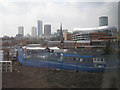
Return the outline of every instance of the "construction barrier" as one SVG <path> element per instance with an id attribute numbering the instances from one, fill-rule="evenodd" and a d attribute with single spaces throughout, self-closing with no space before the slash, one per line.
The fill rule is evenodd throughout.
<path id="1" fill-rule="evenodd" d="M 22 65 L 27 66 L 37 67 L 44 68 L 50 68 L 64 70 L 70 70 L 81 71 L 96 72 L 103 72 L 104 71 L 104 67 L 102 68 L 101 66 L 100 68 L 96 67 L 92 67 L 92 64 L 86 63 L 82 64 L 84 63 L 67 63 L 59 60 L 59 61 L 44 60 L 30 59 L 32 58 L 28 59 L 24 59 L 22 50 L 19 49 L 18 52 L 18 60 L 21 64 L 22 62 Z M 92 56 L 88 57 L 91 58 L 91 57 Z"/>

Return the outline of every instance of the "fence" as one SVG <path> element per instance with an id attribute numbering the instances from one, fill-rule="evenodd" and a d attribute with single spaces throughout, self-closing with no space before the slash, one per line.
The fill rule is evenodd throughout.
<path id="1" fill-rule="evenodd" d="M 25 59 L 23 56 L 23 51 L 18 49 L 18 61 L 24 65 L 25 66 L 39 67 L 44 68 L 51 68 L 63 70 L 70 70 L 81 71 L 96 72 L 100 72 L 104 71 L 104 68 L 91 67 L 94 65 L 91 63 L 76 63 L 78 62 L 74 63 L 67 63 L 63 61 L 57 60 L 56 61 L 54 60 L 55 61 L 49 60 L 42 60 L 38 59 L 40 60 L 29 58 L 30 59 Z M 92 56 L 88 56 L 88 58 L 92 58 Z"/>

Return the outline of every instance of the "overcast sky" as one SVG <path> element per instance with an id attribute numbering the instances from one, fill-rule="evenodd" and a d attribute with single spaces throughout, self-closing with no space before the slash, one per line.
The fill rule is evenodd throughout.
<path id="1" fill-rule="evenodd" d="M 42 20 L 43 22 L 43 24 L 51 24 L 52 28 L 52 32 L 56 32 L 60 25 L 60 22 L 62 22 L 64 28 L 68 29 L 69 31 L 73 31 L 73 28 L 89 28 L 98 27 L 99 25 L 99 21 L 98 21 L 100 16 L 108 16 L 109 20 L 109 26 L 113 26 L 117 27 L 118 21 L 118 9 L 117 2 L 77 2 L 79 1 L 73 2 L 66 2 L 60 1 L 62 2 L 57 2 L 53 1 L 55 2 L 5 2 L 0 2 L 0 27 L 1 31 L 0 36 L 8 35 L 11 36 L 15 36 L 18 32 L 18 27 L 20 26 L 24 26 L 25 35 L 26 34 L 31 34 L 31 27 L 33 26 L 37 26 L 37 20 Z M 14 1 L 16 0 L 12 0 Z"/>

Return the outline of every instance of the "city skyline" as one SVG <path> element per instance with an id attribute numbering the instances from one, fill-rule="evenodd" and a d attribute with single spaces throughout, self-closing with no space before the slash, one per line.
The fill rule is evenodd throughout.
<path id="1" fill-rule="evenodd" d="M 33 3 L 27 2 L 11 2 L 13 3 L 8 3 L 8 6 L 4 5 L 0 5 L 3 10 L 1 11 L 0 12 L 2 13 L 1 16 L 2 23 L 1 24 L 2 27 L 1 28 L 2 31 L 1 36 L 7 35 L 10 36 L 14 36 L 16 35 L 18 30 L 17 29 L 18 26 L 22 26 L 24 27 L 25 35 L 31 32 L 31 27 L 33 26 L 37 26 L 37 20 L 42 20 L 44 24 L 48 23 L 51 24 L 51 32 L 56 32 L 59 27 L 61 21 L 63 24 L 63 28 L 69 29 L 67 30 L 69 31 L 73 31 L 73 28 L 85 28 L 98 27 L 99 25 L 99 24 L 98 20 L 100 16 L 108 16 L 109 22 L 109 26 L 115 26 L 117 29 L 117 22 L 118 24 L 117 17 L 117 2 L 78 2 L 77 3 L 73 2 L 72 3 L 68 2 L 59 2 L 57 3 L 53 2 L 39 3 L 31 2 Z M 92 10 L 92 14 L 91 12 Z M 6 26 L 8 27 L 5 27 Z"/>

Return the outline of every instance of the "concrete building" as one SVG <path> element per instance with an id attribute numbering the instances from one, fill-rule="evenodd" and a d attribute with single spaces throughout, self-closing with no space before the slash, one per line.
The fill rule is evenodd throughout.
<path id="1" fill-rule="evenodd" d="M 19 26 L 18 29 L 18 34 L 22 35 L 23 37 L 24 35 L 24 27 L 23 26 Z"/>
<path id="2" fill-rule="evenodd" d="M 90 40 L 98 40 L 103 37 L 108 37 L 108 34 L 103 32 L 104 33 L 100 32 L 95 32 L 97 33 L 91 33 L 89 34 Z"/>
<path id="3" fill-rule="evenodd" d="M 108 17 L 106 16 L 102 16 L 100 17 L 99 18 L 99 27 L 102 26 L 108 26 Z"/>
<path id="4" fill-rule="evenodd" d="M 31 33 L 32 37 L 37 37 L 37 27 L 33 26 L 31 30 Z"/>
<path id="5" fill-rule="evenodd" d="M 73 41 L 73 36 L 74 34 L 73 33 L 65 32 L 64 35 L 64 40 L 67 41 Z"/>
<path id="6" fill-rule="evenodd" d="M 45 24 L 44 27 L 44 35 L 46 36 L 51 35 L 51 25 L 47 24 Z"/>
<path id="7" fill-rule="evenodd" d="M 51 25 L 47 24 L 45 24 L 44 27 L 44 36 L 43 34 L 44 39 L 49 40 L 51 37 Z"/>
<path id="8" fill-rule="evenodd" d="M 73 35 L 73 41 L 74 41 L 87 40 L 89 40 L 89 33 L 87 32 L 81 32 L 83 33 L 78 33 Z"/>
<path id="9" fill-rule="evenodd" d="M 74 41 L 85 40 L 96 40 L 94 39 L 99 40 L 103 40 L 114 41 L 112 40 L 117 39 L 117 29 L 115 27 L 101 26 L 102 27 L 94 28 L 81 28 L 83 29 L 79 28 L 75 28 L 73 32 L 74 33 L 73 38 Z"/>
<path id="10" fill-rule="evenodd" d="M 48 42 L 48 46 L 57 46 L 57 47 L 66 49 L 67 47 L 68 49 L 75 48 L 99 48 L 106 47 L 106 43 L 110 41 L 113 42 L 116 40 L 117 40 L 117 30 L 115 27 L 101 26 L 103 27 L 93 28 L 85 28 L 79 29 L 81 28 L 73 29 L 76 30 L 72 32 L 74 33 L 69 35 L 69 32 L 68 35 L 65 36 L 65 41 L 61 42 L 62 41 L 50 41 Z"/>
<path id="11" fill-rule="evenodd" d="M 43 24 L 41 20 L 39 20 L 37 21 L 38 29 L 38 35 L 40 38 L 43 33 Z"/>
<path id="12" fill-rule="evenodd" d="M 109 27 L 108 24 L 108 17 L 106 16 L 103 16 L 99 17 L 99 27 L 95 28 L 74 28 L 73 34 L 74 32 L 73 39 L 74 41 L 85 40 L 92 40 L 90 41 L 95 40 L 99 40 L 108 41 L 112 41 L 116 39 L 117 39 L 117 31 L 116 27 Z"/>
<path id="13" fill-rule="evenodd" d="M 108 24 L 108 17 L 103 16 L 99 18 L 99 27 L 95 28 L 74 28 L 74 29 L 73 33 L 69 33 L 65 32 L 64 39 L 65 41 L 62 40 L 62 42 L 61 42 L 61 38 L 60 41 L 50 41 L 48 42 L 48 46 L 56 46 L 60 48 L 69 48 L 69 49 L 73 48 L 77 49 L 75 48 L 99 48 L 106 47 L 107 42 L 113 42 L 117 40 L 117 31 L 116 27 L 109 27 Z M 64 35 L 61 34 L 61 30 L 63 33 L 62 29 L 62 25 L 61 25 L 59 30 L 56 31 L 59 33 L 60 38 Z"/>

